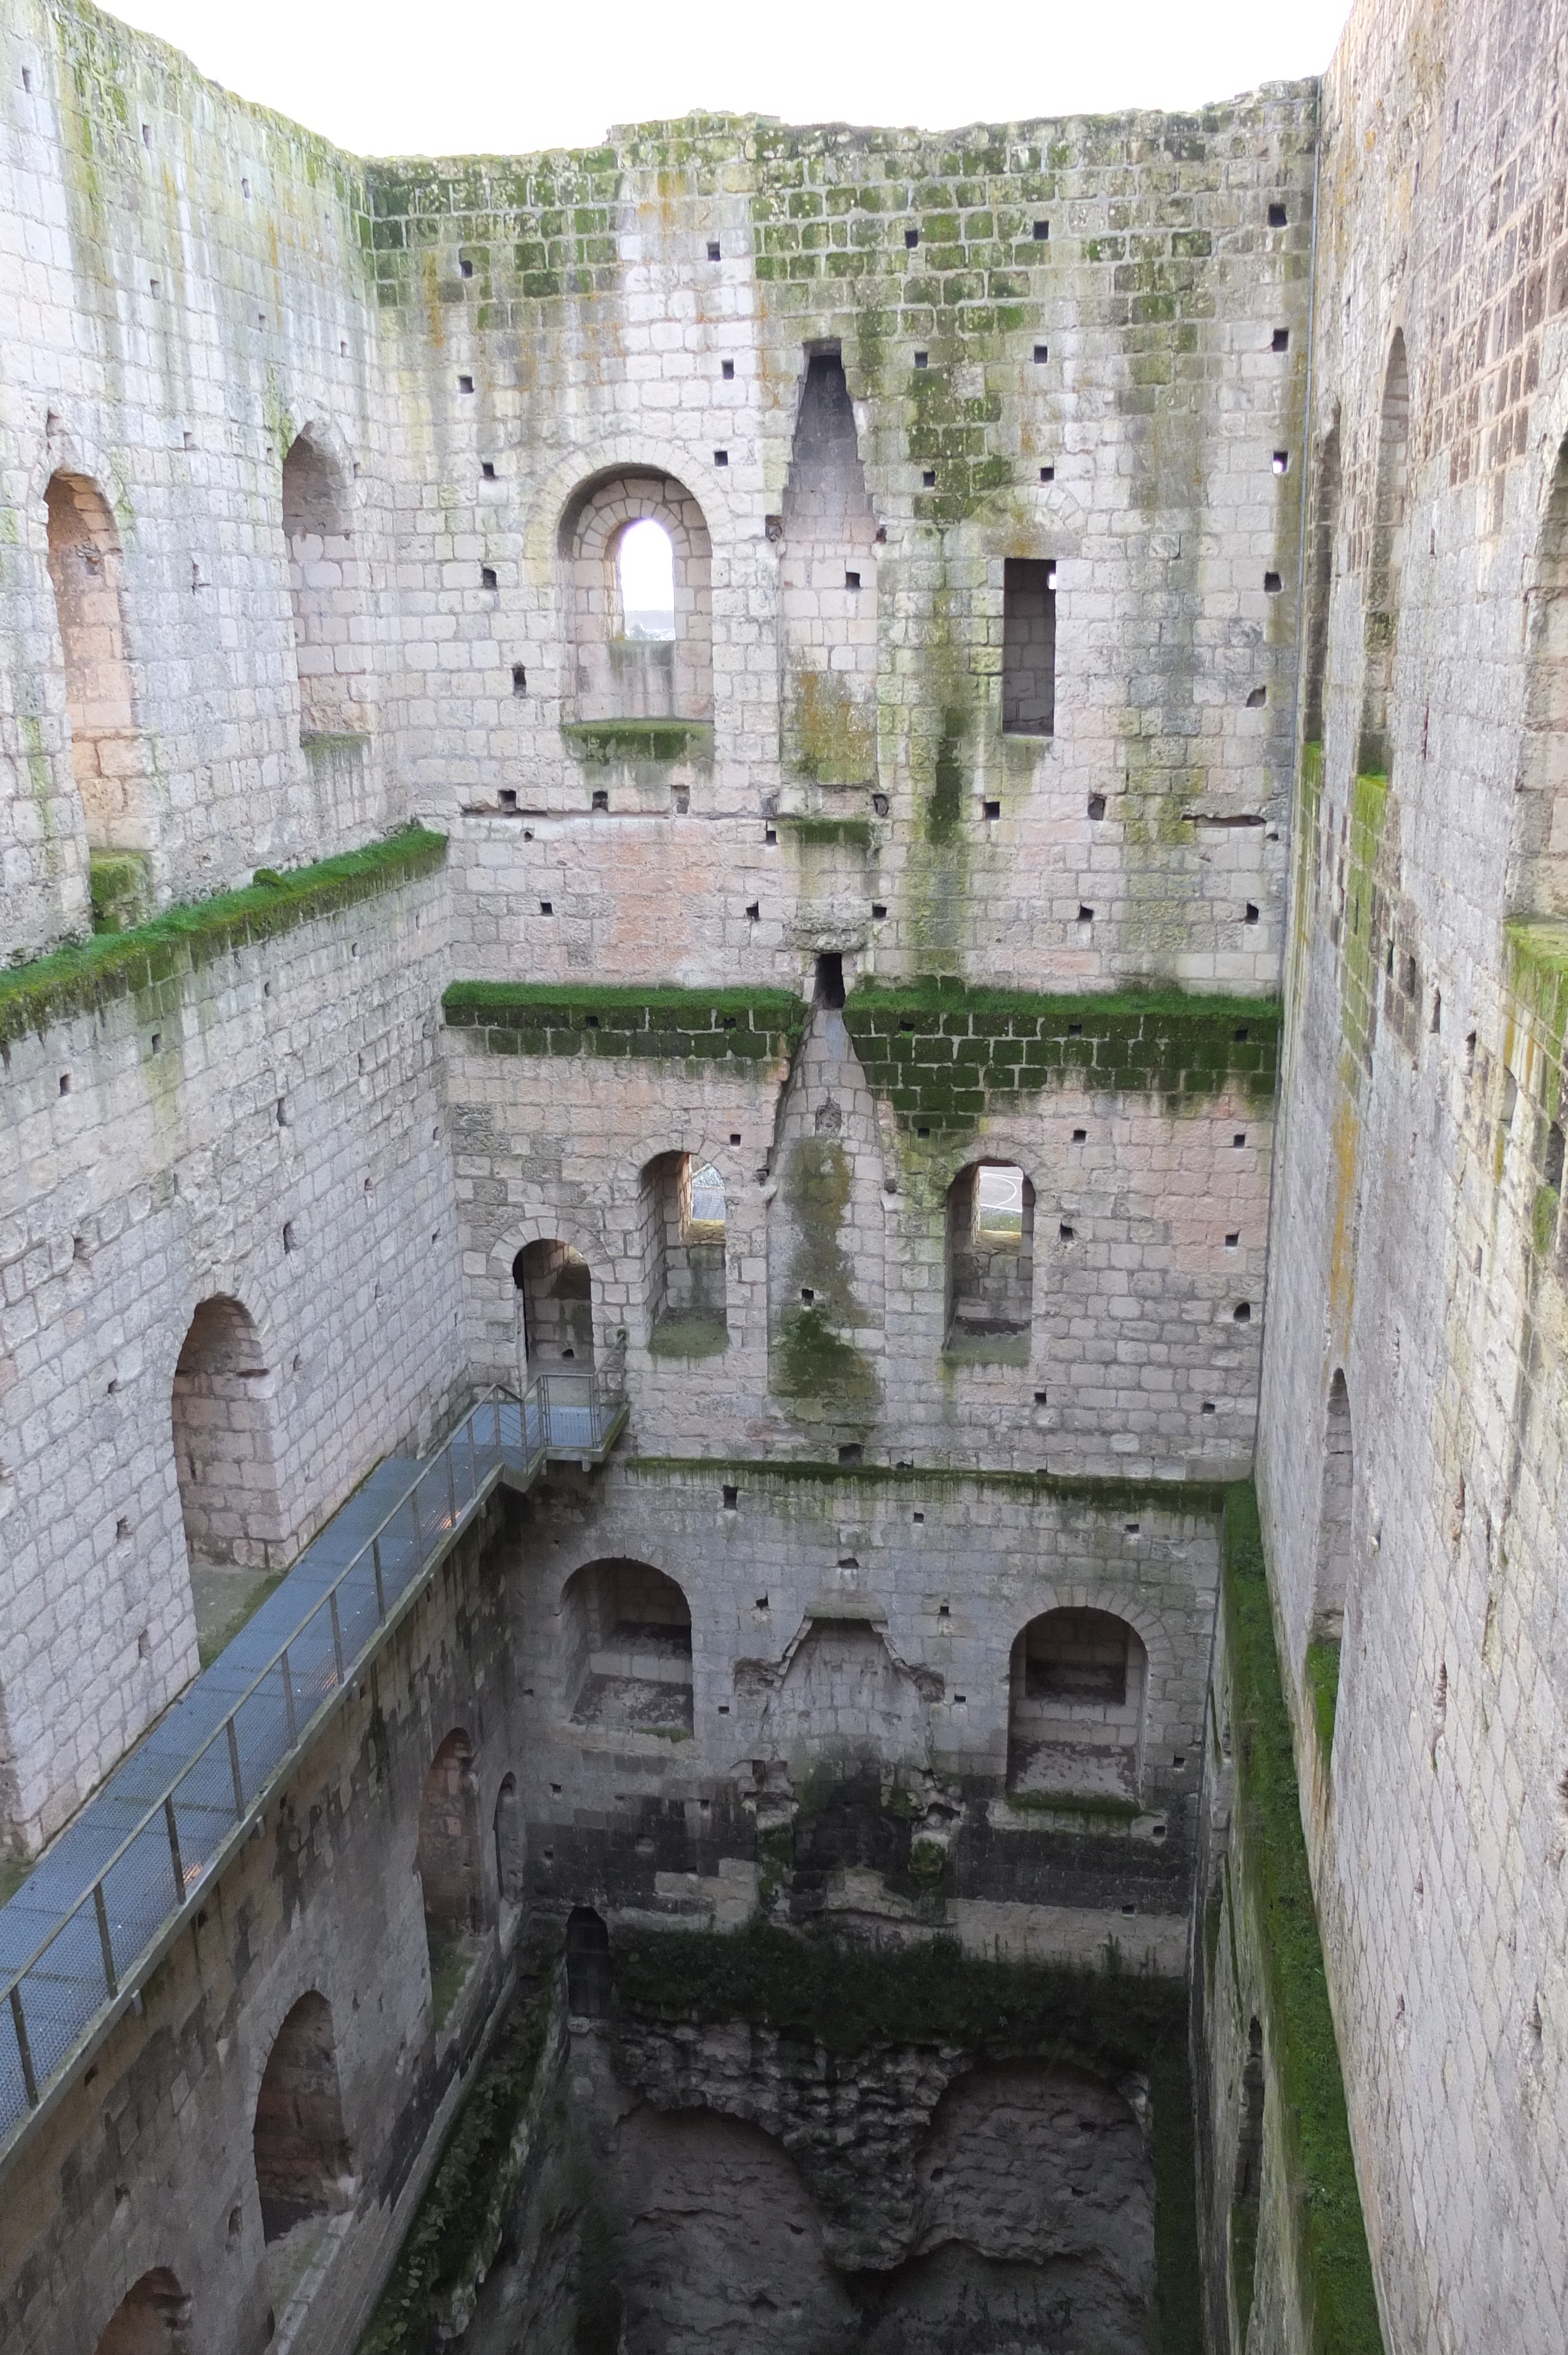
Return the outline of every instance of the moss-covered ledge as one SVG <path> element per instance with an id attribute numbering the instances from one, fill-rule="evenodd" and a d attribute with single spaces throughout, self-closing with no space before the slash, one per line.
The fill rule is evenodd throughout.
<path id="1" fill-rule="evenodd" d="M 905 1947 L 861 1948 L 755 1923 L 739 1933 L 619 1929 L 612 1943 L 612 2027 L 640 2020 L 714 2024 L 740 2019 L 818 2044 L 839 2060 L 892 2046 L 960 2047 L 977 2062 L 1028 2059 L 1050 2065 L 1086 2066 L 1108 2076 L 1146 2073 L 1151 2095 L 1159 2344 L 1164 2355 L 1198 2355 L 1202 2343 L 1198 2284 L 1185 1990 L 1176 1982 L 1112 1967 L 1097 1973 L 1052 1965 L 997 1961 L 965 1953 L 955 1939 L 936 1938 Z"/>
<path id="2" fill-rule="evenodd" d="M 440 868 L 447 855 L 445 836 L 411 826 L 367 848 L 280 873 L 261 868 L 250 886 L 173 909 L 131 930 L 101 934 L 0 972 L 0 1048 L 58 1022 L 90 1013 L 240 949 L 283 934 Z"/>
<path id="3" fill-rule="evenodd" d="M 714 732 L 711 724 L 677 719 L 613 719 L 562 724 L 561 734 L 569 752 L 587 765 L 607 766 L 623 762 L 694 763 L 705 766 L 712 761 Z"/>
<path id="4" fill-rule="evenodd" d="M 491 1054 L 766 1061 L 789 1057 L 802 1035 L 809 1009 L 803 1001 L 786 991 L 666 987 L 583 986 L 493 982 L 457 982 L 449 986 L 441 1002 L 448 1027 L 471 1033 L 471 1045 Z"/>
<path id="5" fill-rule="evenodd" d="M 1279 1666 L 1255 1493 L 1250 1482 L 1232 1488 L 1226 1502 L 1222 1588 L 1236 1779 L 1231 1886 L 1251 1909 L 1268 2004 L 1267 2050 L 1276 2071 L 1287 2152 L 1296 2258 L 1315 2355 L 1382 2355 L 1383 2342 L 1349 2128 L 1345 2092 L 1302 1827 L 1291 1729 Z"/>
<path id="6" fill-rule="evenodd" d="M 872 1088 L 890 1103 L 901 1128 L 968 1132 L 987 1114 L 994 1114 L 1054 1084 L 1074 1083 L 1106 1092 L 1155 1094 L 1171 1109 L 1235 1087 L 1251 1101 L 1268 1102 L 1276 1089 L 1281 1009 L 1277 1000 L 1160 992 L 1044 996 L 927 978 L 901 987 L 864 983 L 849 995 L 843 1016 Z"/>

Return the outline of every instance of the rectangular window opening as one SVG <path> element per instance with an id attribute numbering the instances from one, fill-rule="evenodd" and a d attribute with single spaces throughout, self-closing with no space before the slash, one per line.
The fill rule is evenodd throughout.
<path id="1" fill-rule="evenodd" d="M 1046 736 L 1054 734 L 1054 709 L 1056 616 L 1054 563 L 1039 559 L 1007 559 L 1004 563 L 1002 719 L 1004 734 Z"/>

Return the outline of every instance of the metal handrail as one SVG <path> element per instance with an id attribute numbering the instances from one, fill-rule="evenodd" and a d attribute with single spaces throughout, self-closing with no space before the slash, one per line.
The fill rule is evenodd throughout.
<path id="1" fill-rule="evenodd" d="M 540 1379 L 518 1392 L 496 1383 L 473 1405 L 413 1476 L 348 1562 L 227 1710 L 221 1721 L 153 1798 L 81 1894 L 22 1962 L 0 1979 L 15 2033 L 26 2106 L 0 2118 L 0 2148 L 39 2104 L 44 2088 L 61 2076 L 77 2051 L 140 1976 L 161 1940 L 223 1861 L 266 1789 L 308 1741 L 319 1719 L 363 1665 L 397 1607 L 485 1498 L 505 1468 L 533 1478 L 552 1445 L 548 1381 Z M 64 2047 L 40 2076 L 29 2037 L 24 1989 L 30 1978 L 80 1981 L 80 1970 L 46 1971 L 50 1952 L 90 1913 L 104 1989 L 70 2020 Z M 174 1903 L 162 1902 L 131 1958 L 116 1960 L 109 1881 L 134 1848 L 159 1824 L 166 1839 Z M 247 1792 L 241 1715 L 271 1681 L 281 1678 L 287 1732 L 282 1746 L 265 1754 Z M 215 1813 L 214 1794 L 192 1784 L 216 1755 L 227 1828 L 199 1861 L 182 1851 L 180 1815 Z M 339 1597 L 368 1568 L 374 1581 L 375 1617 L 369 1634 L 347 1655 Z M 398 1585 L 389 1605 L 383 1541 L 405 1510 L 412 1534 L 412 1562 L 397 1565 Z M 589 1369 L 586 1444 L 597 1449 L 619 1408 L 608 1412 Z M 421 1526 L 419 1489 L 445 1468 L 445 1493 L 427 1528 Z M 516 1464 L 502 1429 L 503 1404 L 518 1411 Z M 457 1450 L 466 1439 L 468 1497 L 458 1500 Z M 319 1696 L 300 1712 L 291 1653 L 300 1661 L 302 1694 Z M 332 1651 L 305 1640 L 329 1620 Z M 493 1426 L 488 1441 L 477 1438 L 477 1426 L 488 1408 Z"/>

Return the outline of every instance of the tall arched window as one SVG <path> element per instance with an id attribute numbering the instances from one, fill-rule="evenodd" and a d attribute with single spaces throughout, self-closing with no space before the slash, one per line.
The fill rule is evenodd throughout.
<path id="1" fill-rule="evenodd" d="M 675 1582 L 651 1565 L 613 1558 L 583 1566 L 568 1582 L 562 1598 L 563 1699 L 573 1722 L 607 1731 L 678 1736 L 689 1734 L 693 1727 L 692 1625 L 687 1600 Z"/>
<path id="2" fill-rule="evenodd" d="M 949 1354 L 971 1360 L 1026 1364 L 1030 1356 L 1033 1309 L 1034 1188 L 1020 1167 L 1010 1164 L 979 1162 L 959 1172 L 948 1190 L 947 1210 L 947 1311 L 945 1346 Z"/>
<path id="3" fill-rule="evenodd" d="M 141 2276 L 120 2304 L 98 2342 L 96 2355 L 191 2355 L 191 2299 L 172 2270 L 161 2266 Z"/>
<path id="4" fill-rule="evenodd" d="M 1376 465 L 1374 522 L 1367 585 L 1362 715 L 1357 765 L 1359 773 L 1387 774 L 1392 752 L 1392 701 L 1408 506 L 1409 382 L 1404 336 L 1396 329 L 1385 374 Z"/>
<path id="5" fill-rule="evenodd" d="M 122 611 L 121 540 L 111 512 L 99 487 L 83 476 L 61 473 L 52 476 L 47 487 L 48 561 L 62 645 L 73 773 L 84 810 L 89 845 L 92 850 L 143 851 L 150 848 L 144 751 L 137 718 Z"/>
<path id="6" fill-rule="evenodd" d="M 1069 1607 L 1052 1610 L 1031 1621 L 1013 1645 L 1011 1675 L 1009 1790 L 1048 1796 L 1053 1793 L 1124 1801 L 1139 1798 L 1148 1658 L 1140 1637 L 1124 1619 L 1099 1609 Z"/>
<path id="7" fill-rule="evenodd" d="M 567 573 L 571 672 L 567 683 L 566 717 L 576 722 L 675 719 L 707 722 L 712 706 L 712 562 L 708 529 L 697 502 L 676 479 L 652 471 L 625 471 L 594 479 L 577 493 L 562 517 L 558 545 Z"/>
<path id="8" fill-rule="evenodd" d="M 1544 524 L 1535 581 L 1528 604 L 1528 670 L 1524 731 L 1514 812 L 1508 892 L 1510 910 L 1516 914 L 1554 916 L 1568 914 L 1568 444 L 1566 441 L 1558 453 Z"/>
<path id="9" fill-rule="evenodd" d="M 498 1792 L 493 1820 L 499 1897 L 503 1906 L 514 1907 L 523 1902 L 525 1859 L 525 1838 L 522 1806 L 514 1774 L 509 1773 L 503 1777 Z"/>
<path id="10" fill-rule="evenodd" d="M 289 574 L 302 734 L 361 732 L 365 726 L 364 694 L 366 666 L 361 574 L 351 530 L 347 486 L 336 459 L 316 441 L 303 434 L 291 444 L 282 465 L 282 513 L 289 554 Z"/>
<path id="11" fill-rule="evenodd" d="M 352 2163 L 344 2130 L 331 2008 L 324 1998 L 313 1991 L 301 1998 L 285 2018 L 269 2056 L 259 2092 L 253 2126 L 253 2151 L 265 2240 L 270 2243 L 344 2207 L 353 2197 Z"/>
<path id="12" fill-rule="evenodd" d="M 670 1153 L 655 1157 L 642 1171 L 641 1223 L 649 1313 L 650 1348 L 662 1356 L 694 1357 L 714 1355 L 727 1347 L 726 1230 L 726 1201 L 722 1178 L 711 1165 L 695 1166 L 689 1153 Z"/>

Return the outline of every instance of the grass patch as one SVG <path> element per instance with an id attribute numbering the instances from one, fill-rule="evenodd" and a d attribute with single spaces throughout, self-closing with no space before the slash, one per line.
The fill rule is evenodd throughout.
<path id="1" fill-rule="evenodd" d="M 731 1059 L 767 1062 L 789 1057 L 804 1030 L 809 1009 L 803 1000 L 786 991 L 768 989 L 690 989 L 674 986 L 585 986 L 471 981 L 452 983 L 442 996 L 442 1009 L 447 1027 L 481 1033 L 475 1043 L 490 1053 L 683 1060 Z"/>
<path id="2" fill-rule="evenodd" d="M 0 1049 L 31 1033 L 177 978 L 247 945 L 265 942 L 440 868 L 447 855 L 446 837 L 412 826 L 369 848 L 288 871 L 270 880 L 171 910 L 131 930 L 102 933 L 0 973 Z"/>
<path id="3" fill-rule="evenodd" d="M 1340 1667 L 1340 1645 L 1324 1641 L 1308 1645 L 1305 1657 L 1305 1678 L 1322 1760 L 1326 1767 L 1331 1755 L 1336 1716 Z"/>
<path id="4" fill-rule="evenodd" d="M 433 2024 L 437 2033 L 444 2027 L 478 1958 L 474 1946 L 460 1937 L 433 1951 L 431 1956 L 431 1977 Z"/>
<path id="5" fill-rule="evenodd" d="M 1237 1778 L 1237 1895 L 1252 1906 L 1270 2011 L 1270 2048 L 1277 2061 L 1304 2293 L 1310 2309 L 1311 2346 L 1321 2355 L 1382 2355 L 1383 2344 L 1348 2124 L 1344 2087 L 1302 1829 L 1290 1724 L 1280 1674 L 1255 1489 L 1240 1483 L 1231 1490 L 1225 1511 L 1224 1595 Z"/>

